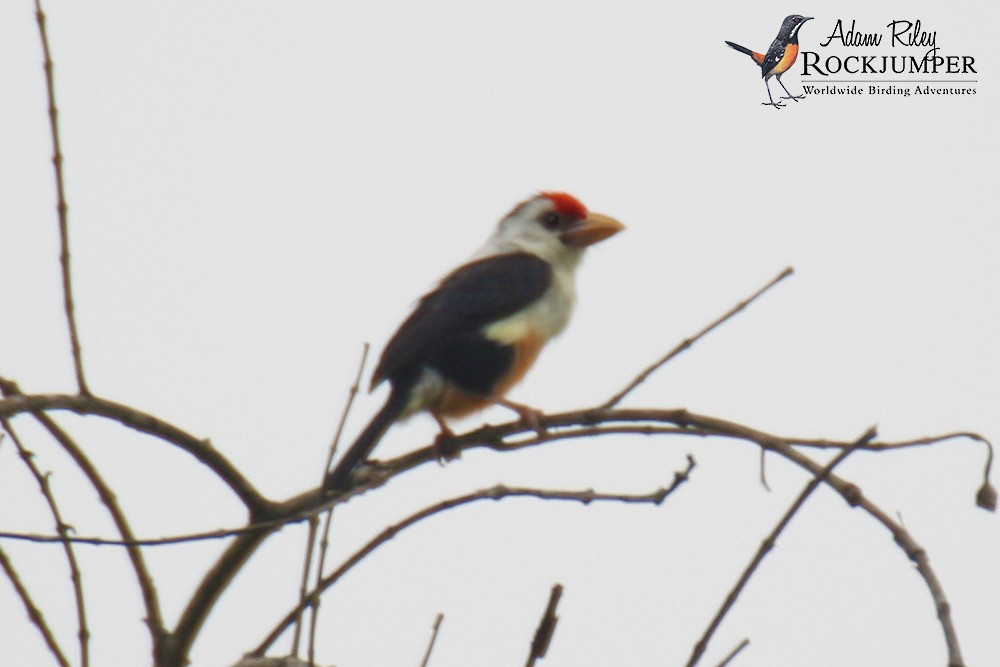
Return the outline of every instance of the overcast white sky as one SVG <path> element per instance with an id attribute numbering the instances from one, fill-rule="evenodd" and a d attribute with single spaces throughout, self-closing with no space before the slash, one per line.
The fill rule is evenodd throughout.
<path id="1" fill-rule="evenodd" d="M 1000 255 L 995 2 L 830 3 L 496 2 L 47 2 L 62 122 L 79 318 L 88 376 L 95 392 L 163 417 L 213 442 L 269 496 L 282 499 L 315 484 L 364 340 L 380 348 L 420 292 L 473 251 L 513 203 L 541 189 L 564 189 L 629 226 L 627 232 L 591 251 L 582 268 L 575 321 L 510 397 L 550 412 L 600 403 L 658 356 L 791 264 L 796 275 L 650 380 L 627 401 L 629 406 L 684 407 L 785 435 L 853 439 L 874 423 L 889 441 L 965 429 L 1000 439 Z M 520 665 L 553 582 L 564 584 L 560 624 L 544 667 L 680 664 L 749 558 L 807 479 L 776 457 L 769 464 L 770 494 L 758 484 L 758 450 L 736 442 L 620 437 L 557 445 L 510 455 L 476 452 L 445 468 L 425 467 L 339 511 L 333 544 L 341 557 L 387 525 L 438 498 L 497 483 L 644 493 L 668 482 L 690 452 L 699 463 L 691 482 L 661 507 L 577 506 L 525 500 L 461 508 L 401 535 L 360 566 L 325 598 L 318 658 L 341 667 L 418 665 L 435 615 L 445 613 L 433 667 Z M 745 636 L 752 641 L 735 665 L 942 666 L 945 648 L 926 587 L 884 529 L 825 489 L 814 496 L 752 581 L 711 645 L 706 664 L 715 664 Z M 60 300 L 51 167 L 40 50 L 30 1 L 0 3 L 0 372 L 36 394 L 70 391 L 74 387 Z M 1000 530 L 996 517 L 972 506 L 984 456 L 983 447 L 955 440 L 932 449 L 852 457 L 841 471 L 908 527 L 928 552 L 947 593 L 968 665 L 1000 664 Z M 802 49 L 817 51 L 838 18 L 875 32 L 894 19 L 920 19 L 944 54 L 976 57 L 976 96 L 812 97 L 777 111 L 758 104 L 766 95 L 753 62 L 723 45 L 725 38 L 763 51 L 790 12 L 816 16 L 801 31 Z M 60 415 L 113 482 L 138 534 L 151 537 L 240 524 L 244 514 L 218 483 L 184 455 L 112 425 Z M 260 640 L 294 600 L 304 532 L 290 527 L 262 548 L 211 617 L 192 656 L 195 667 L 227 665 Z M 148 664 L 142 609 L 122 553 L 82 547 L 96 666 Z M 4 542 L 68 647 L 75 647 L 65 565 L 58 547 Z M 95 498 L 46 439 L 22 419 L 16 422 L 49 471 L 79 534 L 112 534 Z M 9 443 L 0 443 L 0 529 L 49 532 L 52 525 Z M 202 544 L 148 552 L 170 623 L 221 545 Z M 7 582 L 0 584 L 0 646 L 9 664 L 45 664 L 45 654 Z M 377 452 L 384 457 L 429 442 L 434 422 L 420 416 L 391 432 Z M 380 404 L 383 393 L 360 398 L 347 428 L 353 436 Z M 783 80 L 796 93 L 803 81 L 796 66 Z M 509 418 L 493 411 L 462 426 Z"/>

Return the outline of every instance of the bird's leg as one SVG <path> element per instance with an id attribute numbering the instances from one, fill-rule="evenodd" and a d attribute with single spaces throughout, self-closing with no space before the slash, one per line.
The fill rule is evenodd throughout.
<path id="1" fill-rule="evenodd" d="M 505 407 L 517 413 L 520 418 L 522 423 L 532 429 L 540 435 L 545 435 L 546 432 L 541 423 L 541 418 L 544 416 L 542 412 L 529 406 L 507 400 L 507 399 L 500 398 L 495 400 L 497 404 Z"/>
<path id="2" fill-rule="evenodd" d="M 781 98 L 782 99 L 792 99 L 796 101 L 800 100 L 805 98 L 805 94 L 797 96 L 791 94 L 785 86 L 781 80 L 780 75 L 776 77 L 778 82 L 788 95 Z"/>
<path id="3" fill-rule="evenodd" d="M 768 80 L 766 77 L 764 80 L 766 89 L 769 97 L 770 102 L 766 103 L 762 103 L 762 105 L 770 105 L 776 108 L 780 108 L 786 105 L 782 103 L 778 102 L 774 102 L 774 101 L 769 88 Z"/>
<path id="4" fill-rule="evenodd" d="M 429 411 L 432 416 L 439 425 L 440 431 L 431 446 L 433 453 L 439 464 L 443 467 L 447 461 L 457 458 L 457 454 L 444 445 L 447 441 L 454 437 L 454 433 L 446 423 L 441 415 L 434 411 Z"/>

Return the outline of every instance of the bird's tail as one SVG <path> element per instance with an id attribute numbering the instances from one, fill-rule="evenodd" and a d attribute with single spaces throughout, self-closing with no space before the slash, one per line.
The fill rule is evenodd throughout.
<path id="1" fill-rule="evenodd" d="M 757 63 L 760 64 L 763 60 L 765 55 L 752 51 L 752 50 L 727 40 L 724 40 L 727 45 L 733 49 L 749 56 Z"/>
<path id="2" fill-rule="evenodd" d="M 393 386 L 387 401 L 333 468 L 327 475 L 324 487 L 328 490 L 344 490 L 353 470 L 366 459 L 388 429 L 403 413 L 407 405 L 409 392 L 401 387 Z"/>

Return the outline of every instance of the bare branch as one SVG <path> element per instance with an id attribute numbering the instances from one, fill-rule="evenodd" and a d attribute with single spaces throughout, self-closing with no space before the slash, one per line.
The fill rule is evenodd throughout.
<path id="1" fill-rule="evenodd" d="M 743 310 L 755 300 L 794 272 L 793 267 L 787 267 L 773 279 L 746 299 L 738 303 L 732 308 L 693 336 L 684 340 L 665 355 L 644 370 L 629 383 L 626 387 L 616 394 L 600 407 L 605 410 L 615 407 L 630 393 L 661 367 L 690 347 L 713 330 Z"/>
<path id="2" fill-rule="evenodd" d="M 157 667 L 185 667 L 188 663 L 188 654 L 204 622 L 220 596 L 259 546 L 276 529 L 271 527 L 265 528 L 252 528 L 235 539 L 205 575 L 184 610 L 173 634 L 173 641 L 163 645 L 161 654 L 157 656 Z"/>
<path id="3" fill-rule="evenodd" d="M 517 423 L 487 426 L 451 439 L 446 445 L 456 453 L 478 447 L 485 447 L 504 452 L 564 439 L 620 433 L 655 433 L 664 432 L 702 437 L 719 436 L 747 441 L 774 452 L 816 476 L 824 467 L 796 449 L 785 439 L 735 423 L 682 410 L 630 409 L 602 410 L 598 408 L 543 416 L 542 423 L 547 430 L 543 437 Z M 366 467 L 367 474 L 355 475 L 350 488 L 339 494 L 325 495 L 319 488 L 279 503 L 260 499 L 262 519 L 229 534 L 239 534 L 203 580 L 183 617 L 171 649 L 178 660 L 161 662 L 167 666 L 178 665 L 218 596 L 250 555 L 270 533 L 289 522 L 304 520 L 311 513 L 383 485 L 397 475 L 436 459 L 433 447 L 427 446 L 394 459 Z M 0 416 L 47 409 L 69 409 L 84 414 L 99 414 L 154 435 L 164 431 L 177 438 L 174 428 L 128 408 L 94 397 L 57 395 L 53 396 L 13 396 L 0 402 Z M 945 597 L 925 555 L 902 527 L 861 495 L 855 486 L 831 474 L 825 481 L 854 505 L 860 507 L 889 529 L 906 554 L 915 562 L 938 607 L 938 615 L 953 655 L 957 646 Z M 325 578 L 305 603 L 295 609 L 299 612 L 354 564 L 352 560 Z M 195 456 L 212 458 L 210 446 L 195 439 L 193 444 L 182 439 L 184 449 L 194 445 Z M 398 525 L 374 541 L 372 549 L 390 538 L 405 525 Z M 583 502 L 597 498 L 576 492 L 572 499 Z M 893 444 L 872 442 L 860 447 L 875 449 Z M 280 635 L 287 626 L 281 625 L 275 632 Z M 423 516 L 413 516 L 412 521 L 420 520 Z M 852 443 L 840 443 L 841 448 Z"/>
<path id="4" fill-rule="evenodd" d="M 82 577 L 73 544 L 67 538 L 71 530 L 70 525 L 65 522 L 51 487 L 48 474 L 42 473 L 34 463 L 34 454 L 27 450 L 17 433 L 13 429 L 7 418 L 0 416 L 0 427 L 7 433 L 14 444 L 19 456 L 35 480 L 55 522 L 55 529 L 60 538 L 66 558 L 74 595 L 77 617 L 81 666 L 85 667 L 89 666 L 89 633 Z"/>
<path id="5" fill-rule="evenodd" d="M 420 667 L 428 667 L 431 654 L 435 644 L 444 616 L 442 613 L 438 613 L 432 628 L 432 632 L 424 655 Z"/>
<path id="6" fill-rule="evenodd" d="M 360 389 L 360 385 L 370 348 L 370 344 L 365 342 L 362 348 L 362 352 L 354 382 L 349 389 L 348 395 L 344 405 L 330 446 L 327 460 L 323 469 L 324 476 L 320 483 L 326 479 L 325 474 L 330 470 L 332 462 L 336 454 L 343 432 L 348 417 L 354 401 Z"/>
<path id="7" fill-rule="evenodd" d="M 539 435 L 518 422 L 495 426 L 487 426 L 449 440 L 445 444 L 449 451 L 457 453 L 478 447 L 486 447 L 500 451 L 508 451 L 555 440 L 577 437 L 573 427 L 580 423 L 590 436 L 617 432 L 617 425 L 596 427 L 600 424 L 623 422 L 648 422 L 671 423 L 680 428 L 679 433 L 689 433 L 702 437 L 712 435 L 749 441 L 776 453 L 815 476 L 821 474 L 823 466 L 797 450 L 786 439 L 733 422 L 694 413 L 682 409 L 666 410 L 649 409 L 641 410 L 619 409 L 607 411 L 599 408 L 541 417 L 541 424 L 546 430 L 545 435 Z M 925 553 L 904 528 L 873 503 L 862 496 L 856 486 L 830 473 L 824 481 L 844 497 L 851 506 L 859 507 L 890 531 L 897 543 L 915 564 L 933 599 L 950 655 L 959 658 L 950 667 L 961 664 L 955 630 L 952 623 L 946 597 Z M 380 477 L 370 483 L 377 485 L 412 467 L 436 460 L 433 447 L 427 447 L 379 464 Z M 877 443 L 869 443 L 859 448 L 871 447 Z M 843 443 L 845 449 L 853 443 Z"/>
<path id="8" fill-rule="evenodd" d="M 252 517 L 263 519 L 269 518 L 274 508 L 272 503 L 262 496 L 226 458 L 213 448 L 209 441 L 196 438 L 179 428 L 156 417 L 125 405 L 91 395 L 22 395 L 13 382 L 0 378 L 0 386 L 7 398 L 0 400 L 0 416 L 9 417 L 23 413 L 34 413 L 51 410 L 67 410 L 77 414 L 101 416 L 143 433 L 154 436 L 182 449 L 208 467 L 243 501 Z"/>
<path id="9" fill-rule="evenodd" d="M 50 417 L 44 413 L 36 411 L 31 414 L 50 434 L 71 457 L 93 486 L 112 519 L 122 539 L 119 544 L 126 547 L 145 604 L 147 624 L 151 632 L 154 646 L 166 635 L 155 587 L 131 528 L 112 490 L 83 451 L 69 435 Z M 15 384 L 0 378 L 0 392 L 5 396 L 21 394 Z M 79 540 L 68 539 L 73 542 Z"/>
<path id="10" fill-rule="evenodd" d="M 343 407 L 333 439 L 329 448 L 328 457 L 324 466 L 321 484 L 325 482 L 327 474 L 331 469 L 343 432 L 346 422 L 358 392 L 370 349 L 370 345 L 366 342 L 363 346 L 360 360 L 354 381 L 349 390 L 347 398 Z M 332 523 L 334 507 L 331 505 L 325 513 L 315 574 L 316 585 L 319 585 L 325 565 L 329 547 L 329 536 Z M 316 597 L 311 605 L 309 636 L 309 663 L 313 664 L 314 658 L 315 643 L 321 598 Z M 310 533 L 310 545 L 307 551 L 311 555 L 313 548 L 312 542 L 315 538 L 315 533 Z M 300 601 L 305 602 L 305 591 Z"/>
<path id="11" fill-rule="evenodd" d="M 539 422 L 546 432 L 541 435 L 521 422 L 509 422 L 497 425 L 486 425 L 443 441 L 440 446 L 457 455 L 476 448 L 486 448 L 498 451 L 511 451 L 555 441 L 619 434 L 636 434 L 643 435 L 664 434 L 733 438 L 752 442 L 765 449 L 779 453 L 814 474 L 821 466 L 792 448 L 808 441 L 774 435 L 730 421 L 691 412 L 684 409 L 658 409 L 654 408 L 605 410 L 601 407 L 542 415 Z M 373 487 L 384 483 L 398 474 L 426 463 L 437 462 L 437 451 L 429 445 L 385 461 L 375 461 L 371 467 L 372 475 L 360 476 L 362 482 Z M 961 437 L 987 443 L 981 435 L 971 433 L 951 433 L 903 442 L 866 442 L 859 448 L 868 452 L 905 446 L 926 445 Z M 842 449 L 853 446 L 852 441 L 824 441 L 826 447 Z M 810 466 L 819 466 L 814 470 Z"/>
<path id="12" fill-rule="evenodd" d="M 304 601 L 307 596 L 316 537 L 318 530 L 318 517 L 311 515 L 308 520 L 308 527 L 306 549 L 303 561 L 303 567 L 299 587 L 299 600 Z M 291 645 L 290 656 L 298 658 L 302 631 L 302 620 L 301 616 L 295 621 L 295 630 Z"/>
<path id="13" fill-rule="evenodd" d="M 646 494 L 615 494 L 599 493 L 592 490 L 576 491 L 555 491 L 508 487 L 501 485 L 441 501 L 425 508 L 386 528 L 341 564 L 336 570 L 324 577 L 310 595 L 310 599 L 298 605 L 282 618 L 269 635 L 247 655 L 262 656 L 294 621 L 304 606 L 335 583 L 354 566 L 383 544 L 391 540 L 402 531 L 434 515 L 457 507 L 484 500 L 501 500 L 514 497 L 530 497 L 546 500 L 559 500 L 579 502 L 585 504 L 600 501 L 659 504 L 686 480 L 695 463 L 689 455 L 687 470 L 676 472 L 673 483 L 668 487 Z"/>
<path id="14" fill-rule="evenodd" d="M 35 625 L 53 656 L 61 667 L 69 667 L 69 663 L 45 620 L 43 615 L 34 603 L 28 590 L 24 585 L 4 550 L 0 546 L 0 566 L 4 571 L 22 602 L 30 621 Z"/>
<path id="15" fill-rule="evenodd" d="M 845 448 L 828 464 L 821 470 L 815 474 L 772 531 L 763 542 L 735 585 L 695 646 L 687 665 L 693 667 L 697 664 L 704 652 L 711 638 L 753 574 L 757 569 L 767 554 L 774 546 L 778 537 L 815 489 L 829 476 L 832 470 L 859 447 L 875 438 L 877 433 L 873 426 L 855 442 L 853 447 Z"/>
<path id="16" fill-rule="evenodd" d="M 750 644 L 750 640 L 748 638 L 744 638 L 716 667 L 725 667 L 731 663 L 736 656 Z"/>
<path id="17" fill-rule="evenodd" d="M 976 432 L 962 431 L 935 436 L 914 439 L 891 443 L 870 443 L 863 448 L 874 451 L 910 448 L 938 444 L 942 441 L 950 439 L 968 439 L 983 443 L 987 449 L 987 456 L 984 464 L 983 477 L 983 483 L 976 495 L 976 503 L 980 508 L 995 512 L 997 504 L 997 493 L 990 481 L 991 468 L 994 456 L 993 443 Z M 787 438 L 790 445 L 809 447 L 842 449 L 845 443 L 821 439 Z"/>
<path id="18" fill-rule="evenodd" d="M 558 620 L 556 612 L 563 590 L 562 585 L 557 583 L 552 587 L 547 605 L 537 628 L 530 647 L 530 651 L 526 663 L 526 667 L 534 667 L 538 659 L 545 657 L 556 627 Z"/>
<path id="19" fill-rule="evenodd" d="M 52 159 L 55 175 L 58 219 L 61 251 L 60 260 L 65 312 L 69 330 L 73 359 L 79 394 L 89 394 L 89 389 L 86 382 L 83 369 L 81 346 L 75 317 L 70 266 L 68 211 L 65 195 L 63 165 L 63 159 L 58 122 L 58 111 L 55 99 L 54 67 L 49 46 L 46 24 L 46 17 L 42 9 L 41 0 L 35 0 L 36 16 L 43 52 L 50 127 L 53 146 L 53 155 Z"/>

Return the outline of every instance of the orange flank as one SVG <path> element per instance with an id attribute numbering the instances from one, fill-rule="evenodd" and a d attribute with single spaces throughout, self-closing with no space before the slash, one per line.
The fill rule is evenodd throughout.
<path id="1" fill-rule="evenodd" d="M 428 409 L 437 417 L 460 418 L 486 408 L 503 398 L 508 391 L 521 380 L 533 364 L 540 352 L 545 341 L 536 334 L 530 333 L 513 345 L 515 351 L 513 363 L 508 373 L 495 385 L 492 397 L 482 396 L 464 391 L 452 385 L 445 387 L 440 396 Z"/>
<path id="2" fill-rule="evenodd" d="M 768 76 L 781 74 L 790 68 L 797 58 L 799 47 L 797 43 L 793 43 L 787 45 L 783 56 L 775 66 L 768 74 Z"/>
<path id="3" fill-rule="evenodd" d="M 521 380 L 534 363 L 546 341 L 534 332 L 530 332 L 514 345 L 515 351 L 514 361 L 509 374 L 501 379 L 494 391 L 495 397 L 502 397 L 516 384 Z"/>

